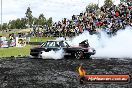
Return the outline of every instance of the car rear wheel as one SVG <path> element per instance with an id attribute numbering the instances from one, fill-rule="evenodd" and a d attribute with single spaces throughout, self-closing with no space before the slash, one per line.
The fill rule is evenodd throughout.
<path id="1" fill-rule="evenodd" d="M 91 55 L 87 54 L 85 54 L 84 57 L 86 59 L 90 59 Z"/>
<path id="2" fill-rule="evenodd" d="M 83 56 L 83 52 L 81 51 L 77 51 L 75 54 L 75 58 L 77 59 L 81 59 Z"/>

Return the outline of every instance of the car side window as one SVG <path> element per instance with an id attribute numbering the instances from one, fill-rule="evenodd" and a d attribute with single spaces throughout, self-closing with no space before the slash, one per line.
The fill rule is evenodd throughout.
<path id="1" fill-rule="evenodd" d="M 52 42 L 52 47 L 55 47 L 55 42 Z"/>
<path id="2" fill-rule="evenodd" d="M 65 42 L 61 41 L 60 43 L 59 41 L 59 45 L 62 47 L 66 47 L 66 46 Z"/>
<path id="3" fill-rule="evenodd" d="M 50 46 L 52 42 L 47 42 L 42 46 L 45 47 L 49 47 Z"/>
<path id="4" fill-rule="evenodd" d="M 54 42 L 51 42 L 48 47 L 53 47 L 54 46 Z"/>
<path id="5" fill-rule="evenodd" d="M 59 42 L 56 42 L 55 47 L 60 47 Z"/>
<path id="6" fill-rule="evenodd" d="M 41 46 L 41 47 L 45 47 L 47 43 L 45 41 Z"/>
<path id="7" fill-rule="evenodd" d="M 49 46 L 51 42 L 47 42 L 45 46 L 46 47 L 48 47 Z"/>

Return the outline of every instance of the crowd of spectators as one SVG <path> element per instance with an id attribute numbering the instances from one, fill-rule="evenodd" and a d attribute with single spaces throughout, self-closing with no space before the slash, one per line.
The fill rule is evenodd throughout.
<path id="1" fill-rule="evenodd" d="M 93 34 L 98 32 L 98 30 L 103 30 L 107 32 L 109 34 L 115 34 L 118 30 L 123 29 L 125 29 L 126 26 L 132 26 L 132 7 L 129 2 L 127 3 L 120 3 L 122 4 L 118 5 L 119 6 L 113 5 L 110 7 L 105 6 L 105 5 L 98 9 L 88 9 L 90 10 L 83 12 L 85 13 L 81 13 L 78 15 L 74 15 L 73 14 L 72 19 L 67 19 L 65 18 L 61 21 L 55 22 L 52 27 L 53 28 L 48 28 L 47 26 L 45 33 L 46 36 L 50 36 L 52 35 L 57 37 L 64 36 L 74 36 L 79 34 L 86 30 L 89 31 L 90 34 Z"/>

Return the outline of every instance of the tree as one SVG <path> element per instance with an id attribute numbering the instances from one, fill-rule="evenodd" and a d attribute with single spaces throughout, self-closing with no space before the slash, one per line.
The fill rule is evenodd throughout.
<path id="1" fill-rule="evenodd" d="M 16 29 L 22 29 L 21 20 L 18 18 L 15 22 Z"/>
<path id="2" fill-rule="evenodd" d="M 38 18 L 34 17 L 33 18 L 33 25 L 38 25 Z"/>
<path id="3" fill-rule="evenodd" d="M 6 30 L 8 27 L 7 23 L 3 23 L 2 28 L 4 30 Z"/>
<path id="4" fill-rule="evenodd" d="M 8 26 L 7 25 L 8 29 L 25 29 L 26 27 L 26 18 L 22 18 L 20 19 L 19 17 L 18 19 L 9 21 Z"/>
<path id="5" fill-rule="evenodd" d="M 22 29 L 25 29 L 26 27 L 26 18 L 21 18 L 21 25 Z"/>
<path id="6" fill-rule="evenodd" d="M 27 19 L 28 25 L 31 27 L 33 20 L 32 12 L 30 8 L 31 7 L 28 7 L 26 13 L 25 12 Z"/>
<path id="7" fill-rule="evenodd" d="M 52 19 L 52 17 L 50 17 L 47 21 L 48 28 L 49 27 L 51 27 L 53 22 Z"/>
<path id="8" fill-rule="evenodd" d="M 15 29 L 16 27 L 16 26 L 15 22 L 16 24 L 15 20 L 11 20 L 10 22 L 9 20 L 8 27 L 10 29 Z"/>
<path id="9" fill-rule="evenodd" d="M 40 14 L 39 18 L 38 19 L 38 24 L 42 26 L 45 24 L 46 24 L 46 19 L 43 14 Z"/>
<path id="10" fill-rule="evenodd" d="M 113 3 L 112 0 L 105 0 L 104 3 L 105 6 L 110 7 L 114 4 Z"/>
<path id="11" fill-rule="evenodd" d="M 86 11 L 88 12 L 93 10 L 97 10 L 99 8 L 97 4 L 92 3 L 87 6 L 86 7 Z"/>

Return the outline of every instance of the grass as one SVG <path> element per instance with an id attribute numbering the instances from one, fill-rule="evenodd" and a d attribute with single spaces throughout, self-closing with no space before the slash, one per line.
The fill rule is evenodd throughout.
<path id="1" fill-rule="evenodd" d="M 17 56 L 21 55 L 22 56 L 28 56 L 30 52 L 31 45 L 27 45 L 24 47 L 16 47 L 4 48 L 0 48 L 0 57 L 4 57 Z"/>
<path id="2" fill-rule="evenodd" d="M 0 48 L 0 57 L 5 57 L 16 56 L 16 57 L 20 55 L 23 56 L 29 56 L 30 52 L 30 48 L 35 46 L 27 45 L 24 47 L 17 47 L 13 46 L 15 47 L 4 48 Z M 38 38 L 34 37 L 36 38 L 31 38 L 31 42 L 42 42 L 53 39 L 55 38 L 48 38 L 44 37 L 42 38 Z"/>

